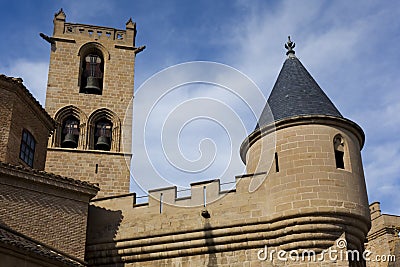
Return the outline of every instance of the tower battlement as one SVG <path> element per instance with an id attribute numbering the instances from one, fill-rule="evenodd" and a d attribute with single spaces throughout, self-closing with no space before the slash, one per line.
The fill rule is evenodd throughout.
<path id="1" fill-rule="evenodd" d="M 136 28 L 136 24 L 130 19 L 127 21 L 125 30 L 106 27 L 82 24 L 66 22 L 66 15 L 62 9 L 57 13 L 55 14 L 54 21 L 54 25 L 53 38 L 56 38 L 57 40 L 72 41 L 76 39 L 84 39 L 88 41 L 105 42 L 111 42 L 116 44 L 114 45 L 119 45 L 133 48 L 135 46 Z"/>

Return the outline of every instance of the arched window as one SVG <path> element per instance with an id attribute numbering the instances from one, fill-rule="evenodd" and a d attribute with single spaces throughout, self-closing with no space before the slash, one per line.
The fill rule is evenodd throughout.
<path id="1" fill-rule="evenodd" d="M 92 49 L 88 49 L 81 57 L 80 93 L 95 94 L 102 95 L 103 85 L 104 61 L 101 51 L 94 47 Z"/>
<path id="2" fill-rule="evenodd" d="M 106 119 L 102 119 L 98 121 L 97 121 L 95 125 L 95 147 L 93 147 L 97 150 L 103 150 L 108 151 L 111 149 L 112 133 L 112 122 Z"/>
<path id="3" fill-rule="evenodd" d="M 72 116 L 69 116 L 64 120 L 62 128 L 61 145 L 61 147 L 66 148 L 77 148 L 78 144 L 80 128 L 79 125 L 79 120 Z"/>
<path id="4" fill-rule="evenodd" d="M 345 168 L 344 163 L 344 141 L 342 137 L 343 136 L 337 135 L 334 139 L 334 149 L 336 165 L 336 168 L 344 169 Z"/>
<path id="5" fill-rule="evenodd" d="M 87 145 L 86 142 L 86 131 L 87 115 L 78 108 L 74 106 L 70 105 L 60 109 L 55 115 L 54 119 L 56 122 L 56 128 L 54 133 L 52 137 L 50 146 L 54 147 L 71 148 L 85 149 Z"/>
<path id="6" fill-rule="evenodd" d="M 105 108 L 102 108 L 95 111 L 89 116 L 88 121 L 88 149 L 119 152 L 120 151 L 121 135 L 121 124 L 120 120 L 116 114 L 110 110 Z"/>

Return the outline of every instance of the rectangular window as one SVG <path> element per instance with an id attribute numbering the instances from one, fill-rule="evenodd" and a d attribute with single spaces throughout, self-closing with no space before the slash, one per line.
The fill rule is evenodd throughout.
<path id="1" fill-rule="evenodd" d="M 35 150 L 36 142 L 31 133 L 28 131 L 24 129 L 22 135 L 21 145 L 20 150 L 20 159 L 22 159 L 28 166 L 33 167 L 34 155 Z"/>

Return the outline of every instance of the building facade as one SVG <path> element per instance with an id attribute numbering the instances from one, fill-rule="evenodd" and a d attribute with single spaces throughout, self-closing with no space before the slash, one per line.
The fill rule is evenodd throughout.
<path id="1" fill-rule="evenodd" d="M 49 142 L 46 170 L 53 173 L 64 175 L 99 184 L 101 189 L 97 197 L 104 197 L 119 194 L 129 193 L 130 172 L 129 167 L 131 155 L 132 115 L 130 106 L 133 96 L 135 55 L 144 48 L 135 48 L 135 40 L 136 30 L 135 25 L 130 19 L 126 24 L 126 30 L 120 30 L 104 27 L 69 23 L 65 22 L 65 13 L 61 10 L 54 16 L 54 30 L 52 38 L 41 34 L 51 45 L 48 85 L 46 97 L 46 110 L 54 119 L 56 123 L 56 128 Z"/>
<path id="2" fill-rule="evenodd" d="M 54 121 L 27 89 L 24 85 L 21 78 L 14 78 L 0 75 L 0 147 L 1 151 L 0 156 L 0 261 L 2 266 L 84 266 L 84 259 L 89 200 L 95 196 L 99 190 L 97 186 L 62 176 L 45 172 L 46 152 L 49 137 L 54 129 Z"/>

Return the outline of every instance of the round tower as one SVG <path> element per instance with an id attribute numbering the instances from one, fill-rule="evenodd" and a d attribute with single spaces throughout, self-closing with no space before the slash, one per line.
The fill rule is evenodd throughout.
<path id="1" fill-rule="evenodd" d="M 297 222 L 286 226 L 287 237 L 281 245 L 286 249 L 311 249 L 322 250 L 335 245 L 335 241 L 345 232 L 348 249 L 356 249 L 362 251 L 366 235 L 370 227 L 370 215 L 360 151 L 364 143 L 364 133 L 357 124 L 343 117 L 295 55 L 294 43 L 289 40 L 285 46 L 287 50 L 287 56 L 267 103 L 256 128 L 243 143 L 241 149 L 241 156 L 246 165 L 247 173 L 269 172 L 263 184 L 267 192 L 265 199 L 266 210 L 272 221 L 281 221 L 284 225 L 288 220 Z M 271 158 L 269 146 L 264 144 L 272 133 L 275 129 L 276 139 L 275 156 Z M 268 123 L 267 117 L 272 112 L 275 123 Z M 274 157 L 272 168 L 267 162 Z"/>

